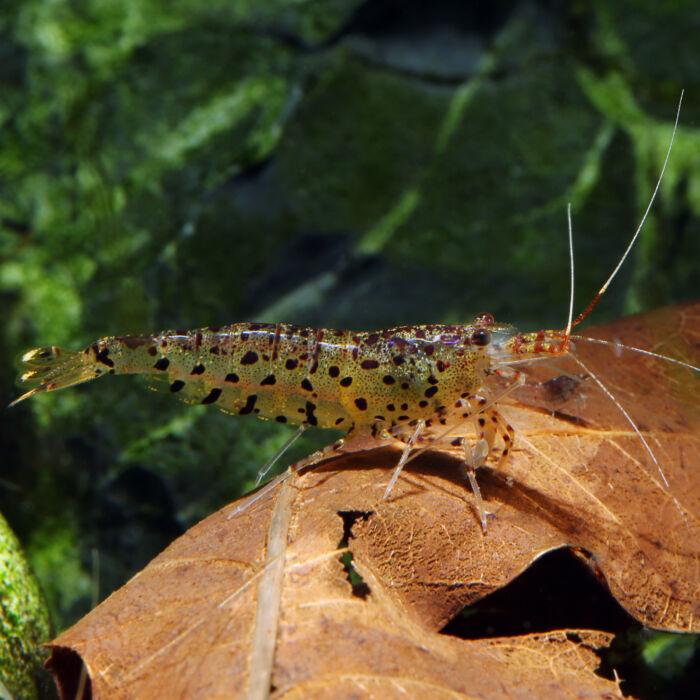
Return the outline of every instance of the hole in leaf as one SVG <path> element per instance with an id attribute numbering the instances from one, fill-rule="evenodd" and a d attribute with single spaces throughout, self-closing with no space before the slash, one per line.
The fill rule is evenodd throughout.
<path id="1" fill-rule="evenodd" d="M 80 700 L 90 700 L 92 696 L 91 680 L 81 656 L 73 650 L 63 647 L 54 647 L 51 656 L 45 666 L 47 670 L 53 672 L 61 698 L 80 698 Z"/>
<path id="2" fill-rule="evenodd" d="M 542 557 L 509 584 L 465 609 L 444 628 L 442 632 L 466 639 L 520 635 L 562 629 L 570 641 L 580 644 L 581 640 L 575 629 L 595 629 L 615 633 L 610 647 L 596 651 L 602 662 L 596 672 L 599 676 L 612 680 L 617 672 L 624 694 L 644 700 L 670 700 L 683 697 L 692 697 L 700 682 L 700 643 L 695 644 L 694 655 L 690 659 L 686 649 L 681 665 L 674 656 L 675 672 L 671 679 L 646 659 L 657 637 L 664 634 L 646 629 L 630 616 L 608 592 L 594 559 L 580 550 L 576 553 L 564 548 L 549 553 Z"/>
<path id="3" fill-rule="evenodd" d="M 543 556 L 510 583 L 467 608 L 444 628 L 443 632 L 466 639 L 477 639 L 488 637 L 511 636 L 562 629 L 594 629 L 616 633 L 624 631 L 632 625 L 639 626 L 599 582 L 586 564 L 564 547 Z"/>
<path id="4" fill-rule="evenodd" d="M 356 570 L 352 564 L 353 556 L 351 552 L 347 551 L 341 555 L 340 559 L 343 565 L 355 596 L 364 599 L 369 595 L 370 589 Z M 352 530 L 353 525 L 360 519 L 366 520 L 372 512 L 356 511 L 340 511 L 339 514 L 343 521 L 343 535 L 338 545 L 338 549 L 343 549 L 347 547 L 350 539 L 353 537 Z"/>

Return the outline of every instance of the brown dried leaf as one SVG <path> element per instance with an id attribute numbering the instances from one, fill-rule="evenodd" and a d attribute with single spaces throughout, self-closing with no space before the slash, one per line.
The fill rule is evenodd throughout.
<path id="1" fill-rule="evenodd" d="M 132 580 L 54 642 L 51 663 L 63 685 L 63 697 L 74 697 L 76 652 L 86 661 L 95 697 L 267 697 L 272 684 L 275 696 L 300 697 L 400 696 L 445 697 L 622 696 L 617 685 L 593 674 L 599 660 L 592 650 L 608 643 L 610 636 L 594 631 L 554 632 L 517 638 L 463 641 L 438 632 L 463 606 L 508 583 L 542 553 L 566 545 L 587 553 L 621 603 L 642 622 L 656 627 L 687 631 L 699 629 L 700 498 L 697 378 L 692 372 L 626 351 L 619 359 L 609 347 L 580 343 L 577 353 L 588 369 L 596 373 L 633 417 L 664 469 L 671 488 L 664 487 L 655 463 L 625 417 L 589 378 L 543 384 L 548 368 L 532 365 L 531 383 L 502 411 L 518 430 L 515 449 L 500 469 L 483 468 L 478 475 L 490 514 L 488 535 L 482 536 L 470 492 L 461 481 L 456 456 L 430 450 L 410 464 L 388 501 L 378 501 L 400 451 L 393 447 L 358 452 L 327 461 L 277 486 L 230 520 L 230 508 L 214 514 L 188 531 Z M 598 330 L 601 336 L 669 353 L 670 339 L 682 353 L 697 354 L 699 304 L 619 322 Z M 342 513 L 367 513 L 353 525 L 350 548 L 369 593 L 353 589 L 341 561 L 344 532 Z M 580 367 L 557 365 L 554 376 L 586 374 Z M 347 450 L 367 448 L 359 440 Z M 661 332 L 662 347 L 655 346 L 656 333 Z"/>
<path id="2" fill-rule="evenodd" d="M 272 682 L 275 697 L 305 698 L 380 697 L 537 697 L 584 697 L 595 696 L 622 697 L 616 685 L 593 674 L 600 661 L 593 650 L 609 643 L 610 634 L 586 631 L 541 633 L 520 638 L 465 641 L 445 636 L 416 622 L 393 591 L 365 571 L 370 592 L 366 599 L 354 594 L 340 559 L 343 521 L 337 512 L 357 502 L 363 503 L 376 473 L 351 456 L 344 469 L 315 475 L 318 485 L 299 491 L 285 484 L 233 519 L 226 520 L 226 509 L 214 514 L 182 536 L 131 581 L 53 643 L 52 668 L 58 673 L 64 698 L 73 697 L 76 676 L 68 649 L 81 655 L 90 671 L 93 697 L 266 697 Z M 291 516 L 288 530 L 284 520 Z"/>
<path id="3" fill-rule="evenodd" d="M 694 371 L 625 350 L 618 358 L 611 347 L 581 342 L 575 354 L 596 375 L 630 415 L 648 443 L 670 486 L 665 486 L 656 463 L 621 411 L 590 379 L 579 379 L 580 384 L 564 398 L 542 383 L 550 377 L 585 374 L 580 366 L 568 359 L 557 362 L 556 372 L 540 363 L 528 368 L 530 384 L 502 412 L 518 430 L 514 452 L 498 471 L 486 468 L 479 471 L 479 482 L 490 512 L 488 536 L 481 537 L 473 508 L 458 505 L 466 496 L 457 469 L 434 458 L 417 461 L 390 501 L 375 507 L 375 516 L 355 528 L 354 552 L 425 624 L 440 627 L 462 608 L 507 583 L 543 553 L 562 546 L 575 547 L 604 578 L 616 599 L 645 626 L 671 631 L 700 632 L 700 380 Z M 592 336 L 672 355 L 697 365 L 700 342 L 700 303 L 695 303 L 633 317 L 598 328 Z M 436 589 L 452 600 L 452 605 L 435 607 Z"/>

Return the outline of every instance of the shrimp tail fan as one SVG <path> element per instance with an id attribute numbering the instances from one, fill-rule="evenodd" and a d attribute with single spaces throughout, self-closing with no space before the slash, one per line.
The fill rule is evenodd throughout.
<path id="1" fill-rule="evenodd" d="M 19 360 L 20 374 L 18 378 L 18 385 L 28 390 L 9 405 L 12 406 L 36 394 L 60 389 L 78 384 L 98 377 L 103 373 L 92 356 L 83 352 L 78 352 L 53 346 L 46 346 L 33 349 L 25 353 Z"/>

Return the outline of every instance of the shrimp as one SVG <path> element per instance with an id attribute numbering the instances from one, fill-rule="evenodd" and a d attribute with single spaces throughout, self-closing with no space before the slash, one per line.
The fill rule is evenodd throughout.
<path id="1" fill-rule="evenodd" d="M 644 216 L 615 269 L 585 310 L 573 320 L 573 253 L 570 210 L 571 292 L 568 323 L 564 329 L 519 333 L 512 325 L 497 323 L 490 313 L 479 313 L 470 324 L 405 326 L 369 332 L 307 328 L 288 323 L 243 323 L 185 331 L 168 330 L 153 334 L 104 337 L 78 352 L 50 346 L 33 349 L 22 355 L 20 382 L 29 388 L 10 406 L 40 393 L 53 391 L 112 374 L 140 374 L 161 384 L 166 390 L 191 403 L 213 405 L 234 415 L 248 415 L 297 426 L 297 431 L 261 471 L 258 481 L 301 433 L 309 427 L 343 429 L 347 435 L 365 433 L 379 441 L 394 438 L 405 446 L 383 495 L 387 498 L 406 464 L 424 450 L 448 440 L 461 450 L 463 469 L 472 490 L 482 530 L 486 534 L 487 515 L 475 474 L 500 444 L 496 467 L 509 455 L 516 434 L 497 408 L 503 398 L 524 384 L 524 377 L 511 365 L 569 354 L 572 338 L 572 329 L 584 320 L 597 304 L 634 246 L 660 186 L 676 132 L 681 102 L 664 166 Z M 666 479 L 654 453 L 628 413 L 599 379 L 577 360 L 627 419 L 653 459 L 667 487 Z M 494 373 L 513 380 L 498 395 L 491 395 L 486 379 Z M 474 427 L 476 439 L 452 438 L 450 434 L 466 422 Z M 343 439 L 326 449 L 336 451 L 343 443 Z M 696 369 L 684 362 L 654 355 Z M 292 468 L 269 485 L 291 474 Z M 234 513 L 250 505 L 249 500 Z"/>
<path id="2" fill-rule="evenodd" d="M 105 337 L 78 352 L 51 346 L 33 349 L 23 355 L 20 382 L 33 387 L 13 402 L 12 406 L 36 394 L 64 388 L 111 374 L 137 374 L 165 382 L 169 391 L 192 403 L 210 404 L 235 415 L 249 415 L 305 428 L 316 427 L 368 432 L 374 437 L 394 437 L 407 445 L 384 496 L 388 495 L 418 438 L 427 439 L 442 427 L 470 417 L 480 425 L 480 441 L 472 452 L 465 448 L 465 466 L 479 505 L 483 528 L 486 520 L 474 472 L 491 452 L 497 433 L 509 444 L 514 430 L 499 416 L 493 402 L 478 393 L 490 369 L 489 349 L 519 338 L 518 353 L 525 353 L 526 340 L 510 326 L 496 324 L 491 314 L 479 314 L 471 325 L 433 325 L 407 326 L 372 332 L 305 328 L 291 324 L 244 323 L 186 331 L 165 331 L 155 334 Z M 509 454 L 507 444 L 501 456 Z"/>

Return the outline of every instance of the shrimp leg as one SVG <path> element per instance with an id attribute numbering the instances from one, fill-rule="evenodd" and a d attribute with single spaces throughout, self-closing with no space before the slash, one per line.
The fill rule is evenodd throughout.
<path id="1" fill-rule="evenodd" d="M 426 427 L 426 422 L 420 418 L 417 422 L 415 430 L 406 443 L 401 457 L 395 469 L 382 497 L 382 501 L 386 499 L 390 493 L 399 477 L 402 470 L 407 461 L 416 441 L 424 431 Z"/>

